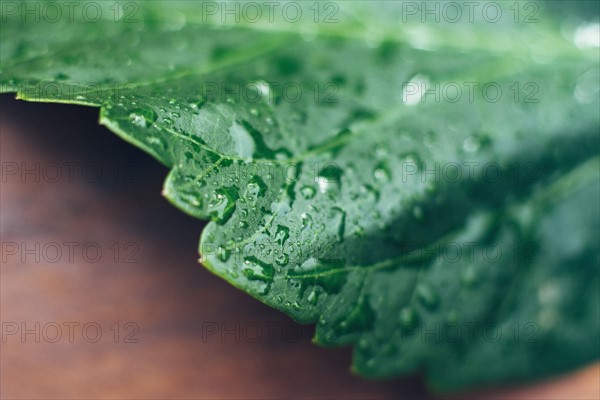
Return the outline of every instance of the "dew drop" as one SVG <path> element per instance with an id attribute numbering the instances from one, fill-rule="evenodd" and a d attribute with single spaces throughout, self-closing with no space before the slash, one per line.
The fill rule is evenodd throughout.
<path id="1" fill-rule="evenodd" d="M 253 175 L 247 186 L 247 193 L 254 197 L 264 197 L 267 190 L 267 186 L 261 177 L 257 175 Z"/>
<path id="2" fill-rule="evenodd" d="M 386 163 L 380 162 L 382 163 L 378 163 L 373 173 L 374 176 L 376 180 L 383 181 L 387 181 L 390 179 L 390 175 L 391 175 L 388 167 Z"/>
<path id="3" fill-rule="evenodd" d="M 365 236 L 365 229 L 361 226 L 356 226 L 354 231 L 354 235 L 357 237 L 361 238 Z"/>
<path id="4" fill-rule="evenodd" d="M 555 305 L 559 303 L 562 295 L 560 285 L 556 283 L 550 282 L 543 285 L 543 286 L 538 289 L 538 299 L 539 303 L 543 306 L 550 306 Z"/>
<path id="5" fill-rule="evenodd" d="M 340 190 L 342 170 L 335 165 L 330 164 L 320 170 L 318 176 L 318 183 L 319 189 L 321 193 L 331 192 L 335 191 Z"/>
<path id="6" fill-rule="evenodd" d="M 388 151 L 387 147 L 382 146 L 378 145 L 375 150 L 375 154 L 377 158 L 384 158 L 388 155 Z"/>
<path id="7" fill-rule="evenodd" d="M 267 82 L 263 81 L 251 82 L 253 83 L 248 84 L 247 89 L 256 91 L 260 99 L 265 102 L 271 102 L 273 98 L 272 90 L 270 86 Z"/>
<path id="8" fill-rule="evenodd" d="M 433 289 L 430 286 L 422 284 L 417 287 L 416 290 L 417 297 L 422 304 L 428 309 L 432 310 L 436 308 L 439 300 L 437 295 Z"/>
<path id="9" fill-rule="evenodd" d="M 463 269 L 461 275 L 461 279 L 464 284 L 468 286 L 473 286 L 478 282 L 479 278 L 479 274 L 478 270 L 475 265 L 468 265 L 467 267 Z"/>
<path id="10" fill-rule="evenodd" d="M 417 321 L 418 316 L 414 309 L 410 307 L 405 307 L 400 310 L 399 316 L 399 320 L 402 324 L 411 325 L 415 324 Z"/>
<path id="11" fill-rule="evenodd" d="M 303 213 L 301 216 L 301 225 L 302 229 L 305 229 L 312 225 L 312 220 L 313 222 L 311 215 L 306 213 Z"/>
<path id="12" fill-rule="evenodd" d="M 374 201 L 378 201 L 380 196 L 380 192 L 372 186 L 368 184 L 361 186 L 360 191 L 363 196 L 369 199 Z"/>
<path id="13" fill-rule="evenodd" d="M 418 154 L 414 152 L 410 152 L 404 156 L 404 161 L 402 161 L 406 164 L 413 164 L 417 170 L 419 169 L 421 164 L 423 164 L 422 160 Z"/>
<path id="14" fill-rule="evenodd" d="M 214 191 L 214 193 L 208 204 L 208 211 L 212 220 L 220 224 L 224 224 L 230 218 L 234 211 L 236 206 L 236 202 L 239 198 L 239 193 L 235 187 L 224 187 Z"/>
<path id="15" fill-rule="evenodd" d="M 314 198 L 314 197 L 316 193 L 316 189 L 312 186 L 306 185 L 301 188 L 301 193 L 304 198 L 304 199 L 308 200 Z"/>
<path id="16" fill-rule="evenodd" d="M 205 104 L 206 102 L 207 101 L 203 98 L 191 103 L 190 105 L 191 107 L 197 109 L 201 109 Z"/>
<path id="17" fill-rule="evenodd" d="M 199 195 L 198 195 L 194 193 L 179 193 L 179 198 L 186 203 L 190 204 L 194 207 L 201 207 L 203 202 Z"/>
<path id="18" fill-rule="evenodd" d="M 335 227 L 334 226 L 337 241 L 341 243 L 344 241 L 345 230 L 346 220 L 346 212 L 342 210 L 342 209 L 338 207 L 334 207 L 332 210 L 332 220 L 334 221 Z"/>
<path id="19" fill-rule="evenodd" d="M 275 259 L 276 263 L 281 266 L 285 266 L 289 264 L 289 257 L 286 253 L 282 253 L 278 255 L 277 255 Z"/>
<path id="20" fill-rule="evenodd" d="M 147 143 L 148 143 L 156 147 L 157 146 L 161 148 L 163 150 L 167 150 L 168 148 L 168 144 L 166 140 L 164 138 L 156 136 L 147 136 L 145 139 Z"/>
<path id="21" fill-rule="evenodd" d="M 222 262 L 226 262 L 229 258 L 231 254 L 231 252 L 225 248 L 221 246 L 219 246 L 217 250 L 217 258 Z"/>
<path id="22" fill-rule="evenodd" d="M 144 128 L 153 124 L 157 120 L 158 116 L 156 112 L 152 109 L 148 108 L 149 109 L 137 109 L 133 110 L 129 117 L 132 123 L 136 125 Z"/>
<path id="23" fill-rule="evenodd" d="M 596 48 L 600 47 L 600 25 L 597 21 L 593 23 L 588 23 L 578 26 L 575 32 L 573 40 L 576 46 L 581 49 L 592 48 Z"/>
<path id="24" fill-rule="evenodd" d="M 473 152 L 477 151 L 480 147 L 481 144 L 479 139 L 477 137 L 473 136 L 468 136 L 463 142 L 463 143 L 462 147 L 464 151 L 469 152 Z"/>
<path id="25" fill-rule="evenodd" d="M 412 211 L 413 213 L 413 217 L 418 221 L 422 221 L 424 218 L 424 214 L 423 209 L 419 206 L 414 206 Z"/>
<path id="26" fill-rule="evenodd" d="M 277 225 L 277 230 L 275 235 L 275 239 L 279 244 L 283 246 L 289 237 L 289 228 L 282 225 Z"/>
<path id="27" fill-rule="evenodd" d="M 410 79 L 406 84 L 402 91 L 401 98 L 402 103 L 408 106 L 414 106 L 422 102 L 422 98 L 426 92 L 430 83 L 428 78 L 422 75 L 418 74 Z"/>

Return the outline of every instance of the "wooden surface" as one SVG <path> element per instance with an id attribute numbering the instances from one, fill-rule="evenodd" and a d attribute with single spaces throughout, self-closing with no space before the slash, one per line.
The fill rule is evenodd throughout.
<path id="1" fill-rule="evenodd" d="M 310 344 L 312 328 L 295 325 L 287 317 L 258 302 L 203 269 L 196 261 L 196 247 L 202 224 L 178 211 L 159 195 L 166 169 L 96 124 L 98 111 L 79 107 L 18 102 L 4 94 L 0 111 L 0 149 L 3 166 L 0 200 L 2 255 L 0 290 L 2 330 L 0 385 L 2 398 L 89 398 L 160 399 L 167 398 L 276 399 L 287 398 L 432 399 L 418 378 L 376 382 L 354 377 L 348 370 L 351 357 L 350 349 L 323 349 Z M 595 365 L 574 374 L 526 387 L 491 390 L 470 394 L 470 398 L 553 398 L 557 399 L 600 398 L 600 367 Z M 23 336 L 23 327 L 34 332 Z M 23 175 L 24 168 L 35 171 Z M 57 338 L 57 325 L 63 335 Z"/>

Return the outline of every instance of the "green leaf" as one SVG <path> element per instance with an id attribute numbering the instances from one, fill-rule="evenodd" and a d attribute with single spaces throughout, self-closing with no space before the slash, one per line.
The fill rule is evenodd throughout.
<path id="1" fill-rule="evenodd" d="M 220 3 L 178 2 L 102 3 L 98 18 L 77 14 L 57 21 L 21 15 L 22 4 L 2 8 L 1 91 L 15 91 L 25 100 L 71 103 L 100 107 L 100 122 L 126 140 L 143 149 L 170 168 L 163 193 L 175 206 L 195 217 L 210 220 L 200 242 L 201 261 L 210 270 L 260 300 L 304 323 L 316 323 L 315 343 L 328 346 L 354 345 L 353 369 L 364 376 L 383 377 L 420 373 L 437 389 L 451 389 L 534 378 L 571 369 L 598 358 L 599 314 L 599 90 L 597 22 L 582 20 L 573 12 L 549 12 L 543 3 L 529 2 L 530 7 L 485 2 L 482 7 L 500 7 L 500 20 L 462 8 L 459 22 L 427 20 L 406 8 L 415 2 L 290 3 L 304 16 L 294 23 L 281 9 L 254 21 L 246 15 L 238 22 L 214 10 Z"/>

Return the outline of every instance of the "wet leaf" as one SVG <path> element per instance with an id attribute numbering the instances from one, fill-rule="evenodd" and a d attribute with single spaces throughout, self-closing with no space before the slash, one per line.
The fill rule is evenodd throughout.
<path id="1" fill-rule="evenodd" d="M 163 193 L 174 205 L 196 218 L 211 220 L 200 239 L 201 260 L 207 268 L 253 296 L 304 323 L 317 323 L 315 342 L 328 346 L 354 345 L 353 369 L 364 376 L 383 377 L 422 373 L 434 388 L 449 389 L 528 379 L 568 370 L 598 359 L 599 322 L 599 93 L 597 16 L 548 10 L 544 3 L 530 2 L 532 9 L 493 1 L 482 6 L 499 7 L 500 20 L 459 7 L 461 21 L 423 21 L 400 2 L 296 3 L 304 16 L 293 24 L 286 13 L 256 21 L 228 19 L 199 2 L 139 2 L 134 10 L 105 2 L 96 21 L 83 17 L 33 20 L 10 8 L 2 7 L 1 88 L 26 100 L 69 103 L 100 107 L 100 123 L 170 167 Z M 324 20 L 326 11 L 335 11 L 334 22 Z"/>

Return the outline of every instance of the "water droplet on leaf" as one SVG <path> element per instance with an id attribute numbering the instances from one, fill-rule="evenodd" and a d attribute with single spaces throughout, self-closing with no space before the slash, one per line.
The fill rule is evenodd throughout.
<path id="1" fill-rule="evenodd" d="M 330 164 L 320 170 L 318 176 L 318 182 L 319 188 L 322 193 L 330 192 L 340 190 L 342 170 L 335 165 Z"/>
<path id="2" fill-rule="evenodd" d="M 304 198 L 308 200 L 314 198 L 315 194 L 316 194 L 316 190 L 314 187 L 307 185 L 306 185 L 301 188 L 301 193 Z"/>
<path id="3" fill-rule="evenodd" d="M 247 193 L 254 197 L 264 197 L 267 190 L 267 186 L 261 177 L 255 174 L 250 180 L 247 186 Z"/>
<path id="4" fill-rule="evenodd" d="M 275 239 L 279 244 L 283 246 L 285 242 L 289 237 L 289 228 L 278 224 Z"/>
<path id="5" fill-rule="evenodd" d="M 137 109 L 133 110 L 129 116 L 131 121 L 136 125 L 144 128 L 149 126 L 153 124 L 157 120 L 158 116 L 156 112 L 150 108 L 145 109 Z"/>
<path id="6" fill-rule="evenodd" d="M 280 253 L 280 254 L 276 256 L 275 260 L 277 264 L 281 266 L 285 266 L 289 264 L 289 256 L 285 253 Z"/>
<path id="7" fill-rule="evenodd" d="M 390 178 L 391 174 L 389 169 L 386 163 L 380 162 L 382 163 L 378 163 L 373 173 L 376 180 L 383 181 L 388 181 Z"/>
<path id="8" fill-rule="evenodd" d="M 417 297 L 422 304 L 427 308 L 431 310 L 435 309 L 437 307 L 439 300 L 438 296 L 434 290 L 430 286 L 423 284 L 417 286 L 416 293 Z"/>
<path id="9" fill-rule="evenodd" d="M 419 206 L 414 206 L 412 212 L 413 210 L 413 217 L 418 221 L 422 221 L 424 218 L 424 214 L 423 209 Z"/>
<path id="10" fill-rule="evenodd" d="M 405 307 L 401 309 L 399 316 L 399 321 L 403 324 L 411 325 L 416 324 L 417 320 L 418 317 L 416 312 L 413 308 L 409 307 Z"/>
<path id="11" fill-rule="evenodd" d="M 219 246 L 217 250 L 217 257 L 220 261 L 225 262 L 228 260 L 231 254 L 231 252 L 224 247 L 220 246 Z"/>
<path id="12" fill-rule="evenodd" d="M 334 227 L 337 241 L 341 243 L 344 239 L 346 219 L 346 212 L 342 210 L 342 209 L 338 207 L 334 207 L 332 210 L 332 218 L 335 222 L 334 221 L 335 226 Z"/>
<path id="13" fill-rule="evenodd" d="M 478 138 L 474 136 L 468 136 L 464 141 L 462 146 L 464 151 L 469 152 L 473 152 L 477 151 L 480 147 L 481 144 Z"/>
<path id="14" fill-rule="evenodd" d="M 224 224 L 230 218 L 234 211 L 236 206 L 236 202 L 239 198 L 239 193 L 235 187 L 225 187 L 215 190 L 208 204 L 208 211 L 212 220 L 220 224 Z"/>
<path id="15" fill-rule="evenodd" d="M 308 227 L 312 225 L 312 218 L 310 215 L 310 214 L 303 213 L 301 216 L 301 221 L 302 219 L 301 225 L 302 223 L 302 229 L 306 229 Z"/>

